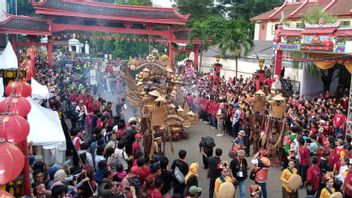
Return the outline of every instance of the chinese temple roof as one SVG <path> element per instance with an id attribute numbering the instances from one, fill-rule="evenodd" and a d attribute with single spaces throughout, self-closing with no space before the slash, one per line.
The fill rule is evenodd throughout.
<path id="1" fill-rule="evenodd" d="M 281 6 L 273 9 L 269 11 L 256 16 L 251 19 L 253 21 L 259 21 L 263 20 L 272 21 L 277 21 L 283 18 L 288 19 L 298 19 L 309 11 L 310 8 L 318 6 L 320 7 L 329 14 L 335 16 L 352 16 L 352 7 L 351 0 L 307 0 L 299 2 L 286 2 Z"/>
<path id="2" fill-rule="evenodd" d="M 50 35 L 50 29 L 48 24 L 47 21 L 39 18 L 34 17 L 22 16 L 16 16 L 10 15 L 2 21 L 0 21 L 0 33 L 2 33 L 2 31 L 16 32 L 20 34 L 23 33 L 23 34 L 36 35 Z"/>
<path id="3" fill-rule="evenodd" d="M 331 27 L 327 27 L 321 26 L 323 27 L 309 27 L 302 29 L 284 29 L 286 28 L 279 29 L 278 28 L 277 33 L 282 36 L 294 36 L 313 35 L 326 35 L 342 37 L 351 36 L 352 34 L 352 28 L 343 28 Z"/>
<path id="4" fill-rule="evenodd" d="M 89 1 L 67 0 L 41 0 L 38 2 L 32 2 L 37 14 L 42 14 L 56 16 L 68 16 L 88 18 L 104 19 L 108 20 L 123 21 L 130 21 L 152 23 L 167 24 L 184 25 L 188 19 L 190 15 L 183 15 L 177 12 L 175 8 L 165 8 L 146 6 L 133 6 L 119 5 L 104 3 Z"/>

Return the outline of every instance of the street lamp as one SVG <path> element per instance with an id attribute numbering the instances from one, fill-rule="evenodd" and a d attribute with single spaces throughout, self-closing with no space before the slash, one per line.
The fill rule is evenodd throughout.
<path id="1" fill-rule="evenodd" d="M 265 59 L 261 59 L 257 60 L 259 61 L 259 66 L 260 70 L 263 70 L 264 65 L 265 61 Z"/>
<path id="2" fill-rule="evenodd" d="M 219 55 L 215 55 L 216 62 L 219 63 L 221 59 L 221 56 Z"/>
<path id="3" fill-rule="evenodd" d="M 221 59 L 221 56 L 220 55 L 216 55 L 215 58 L 216 62 L 213 66 L 214 70 L 214 81 L 215 83 L 219 83 L 220 81 L 220 73 L 222 66 L 223 65 L 219 63 Z"/>

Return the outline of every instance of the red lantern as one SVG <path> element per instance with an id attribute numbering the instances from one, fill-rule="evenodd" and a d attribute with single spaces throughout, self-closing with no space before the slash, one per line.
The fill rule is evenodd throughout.
<path id="1" fill-rule="evenodd" d="M 137 41 L 136 40 L 136 38 L 133 38 L 133 42 Z"/>
<path id="2" fill-rule="evenodd" d="M 29 123 L 23 117 L 16 115 L 3 115 L 5 116 L 0 116 L 0 138 L 6 139 L 6 141 L 12 143 L 17 144 L 25 140 L 26 140 L 27 137 L 29 133 L 30 127 Z"/>
<path id="3" fill-rule="evenodd" d="M 10 96 L 12 97 L 7 97 L 1 101 L 0 102 L 0 112 L 9 113 L 13 112 L 18 115 L 22 117 L 24 117 L 28 115 L 31 109 L 31 105 L 27 99 L 23 97 L 17 96 Z"/>
<path id="4" fill-rule="evenodd" d="M 350 60 L 349 59 L 345 61 L 346 64 L 350 64 Z"/>
<path id="5" fill-rule="evenodd" d="M 345 62 L 343 60 L 339 60 L 338 63 L 339 64 L 343 64 Z"/>
<path id="6" fill-rule="evenodd" d="M 58 39 L 59 40 L 61 40 L 61 36 L 59 34 Z"/>
<path id="7" fill-rule="evenodd" d="M 146 38 L 145 37 L 144 42 L 148 42 L 148 39 Z"/>
<path id="8" fill-rule="evenodd" d="M 323 43 L 324 47 L 329 48 L 329 49 L 333 47 L 334 44 L 333 43 L 330 39 L 326 39 Z"/>
<path id="9" fill-rule="evenodd" d="M 19 148 L 18 148 L 13 144 L 6 142 L 1 142 L 0 145 L 0 185 L 4 185 L 13 180 L 20 174 L 23 169 L 25 160 L 25 157 Z"/>
<path id="10" fill-rule="evenodd" d="M 139 42 L 142 42 L 142 38 L 139 38 Z"/>
<path id="11" fill-rule="evenodd" d="M 128 43 L 130 40 L 129 36 L 127 39 Z"/>
<path id="12" fill-rule="evenodd" d="M 31 86 L 25 81 L 13 81 L 6 86 L 5 91 L 6 96 L 10 96 L 12 94 L 19 96 L 18 95 L 25 97 L 27 97 L 31 96 L 32 90 Z"/>

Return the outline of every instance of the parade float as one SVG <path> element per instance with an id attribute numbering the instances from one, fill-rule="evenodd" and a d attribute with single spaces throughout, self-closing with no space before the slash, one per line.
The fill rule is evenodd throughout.
<path id="1" fill-rule="evenodd" d="M 153 152 L 153 142 L 157 139 L 161 138 L 164 145 L 167 140 L 176 140 L 188 137 L 184 130 L 186 128 L 190 128 L 192 124 L 196 122 L 196 115 L 191 111 L 188 103 L 183 97 L 179 97 L 180 85 L 179 79 L 172 64 L 167 55 L 159 57 L 157 52 L 154 52 L 145 59 L 147 60 L 139 60 L 133 59 L 129 60 L 126 70 L 127 94 L 127 100 L 130 105 L 135 108 L 139 124 L 144 137 L 144 152 L 147 155 Z"/>

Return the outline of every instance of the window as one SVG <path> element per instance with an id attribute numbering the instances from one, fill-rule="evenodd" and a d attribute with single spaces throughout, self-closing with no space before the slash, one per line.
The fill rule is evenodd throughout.
<path id="1" fill-rule="evenodd" d="M 339 25 L 339 27 L 350 27 L 351 26 L 351 22 L 349 21 L 341 21 Z"/>
<path id="2" fill-rule="evenodd" d="M 304 24 L 302 23 L 296 23 L 296 28 L 304 28 Z"/>

